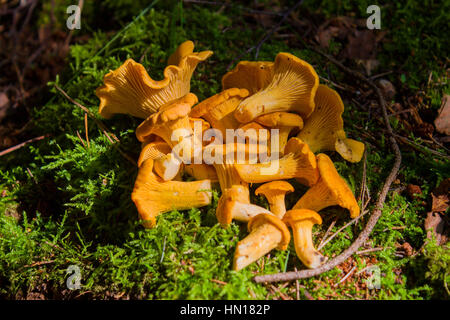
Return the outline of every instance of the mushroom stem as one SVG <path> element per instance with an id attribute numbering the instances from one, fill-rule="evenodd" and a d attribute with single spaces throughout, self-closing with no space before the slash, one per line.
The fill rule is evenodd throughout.
<path id="1" fill-rule="evenodd" d="M 282 238 L 282 234 L 280 230 L 271 224 L 264 224 L 253 230 L 245 239 L 238 242 L 235 253 L 233 263 L 233 270 L 239 271 L 277 247 Z"/>
<path id="2" fill-rule="evenodd" d="M 247 186 L 235 185 L 230 188 L 223 190 L 216 209 L 216 216 L 219 222 L 223 227 L 227 227 L 233 220 L 247 222 L 253 217 L 261 213 L 272 215 L 271 212 L 262 207 L 249 203 L 249 191 Z"/>
<path id="3" fill-rule="evenodd" d="M 233 220 L 239 220 L 237 221 L 247 222 L 253 217 L 261 213 L 272 214 L 272 212 L 262 207 L 252 204 L 244 203 L 236 201 L 234 201 L 231 206 L 231 212 Z"/>
<path id="4" fill-rule="evenodd" d="M 283 221 L 291 227 L 293 231 L 294 243 L 297 255 L 304 265 L 309 268 L 316 268 L 325 262 L 328 259 L 315 249 L 312 238 L 312 229 L 314 224 L 321 224 L 322 220 L 319 214 L 311 210 L 305 209 L 301 209 L 297 210 L 289 210 L 285 215 Z"/>
<path id="5" fill-rule="evenodd" d="M 169 181 L 174 179 L 178 173 L 179 171 L 181 166 L 181 162 L 171 153 L 168 154 L 160 158 L 155 159 L 154 162 L 154 171 L 165 181 Z"/>
<path id="6" fill-rule="evenodd" d="M 293 230 L 293 235 L 296 254 L 303 263 L 303 264 L 309 268 L 315 268 L 319 266 L 325 262 L 327 258 L 323 256 L 320 252 L 315 249 L 312 239 L 312 231 L 313 223 L 309 221 L 301 221 L 293 224 L 292 228 Z"/>
<path id="7" fill-rule="evenodd" d="M 285 196 L 284 194 L 280 194 L 278 195 L 274 195 L 270 200 L 268 199 L 269 204 L 271 212 L 275 215 L 280 218 L 282 218 L 286 212 L 285 200 Z"/>
<path id="8" fill-rule="evenodd" d="M 246 238 L 238 242 L 235 253 L 233 263 L 233 270 L 241 270 L 267 253 L 276 248 L 280 250 L 286 250 L 290 240 L 290 234 L 284 222 L 272 214 L 261 213 L 250 219 L 247 226 L 250 233 Z"/>
<path id="9" fill-rule="evenodd" d="M 261 186 L 255 190 L 255 194 L 257 195 L 261 194 L 264 195 L 269 203 L 270 211 L 279 218 L 281 219 L 284 215 L 286 213 L 285 198 L 286 193 L 294 192 L 294 188 L 288 182 L 284 181 L 272 181 Z"/>

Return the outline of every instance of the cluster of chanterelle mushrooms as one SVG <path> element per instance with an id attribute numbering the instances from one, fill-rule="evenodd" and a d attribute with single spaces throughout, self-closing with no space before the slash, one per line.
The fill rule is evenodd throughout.
<path id="1" fill-rule="evenodd" d="M 329 157 L 320 151 L 335 151 L 350 162 L 359 162 L 364 151 L 364 144 L 346 137 L 342 117 L 344 105 L 337 92 L 319 83 L 318 76 L 311 65 L 289 53 L 278 53 L 274 62 L 262 61 L 242 61 L 222 78 L 223 91 L 200 102 L 195 94 L 190 92 L 190 79 L 197 65 L 212 55 L 211 51 L 193 52 L 193 41 L 186 41 L 170 56 L 161 81 L 153 80 L 142 65 L 130 59 L 117 69 L 105 75 L 104 84 L 95 91 L 100 100 L 99 113 L 107 119 L 118 112 L 145 119 L 136 130 L 137 139 L 143 144 L 138 162 L 139 170 L 131 197 L 146 228 L 155 227 L 157 216 L 166 212 L 207 206 L 211 203 L 213 183 L 219 182 L 221 194 L 216 211 L 216 216 L 220 224 L 226 227 L 234 220 L 248 223 L 248 236 L 238 242 L 234 257 L 233 270 L 240 270 L 274 249 L 286 250 L 291 237 L 288 227 L 292 229 L 296 253 L 306 267 L 316 268 L 328 259 L 313 247 L 312 225 L 323 223 L 318 211 L 330 206 L 340 206 L 349 210 L 352 219 L 360 214 L 360 209 L 351 190 L 340 176 Z M 279 157 L 254 162 L 255 153 L 249 144 L 255 141 L 246 138 L 240 142 L 219 141 L 215 135 L 205 139 L 195 129 L 195 125 L 203 131 L 213 127 L 225 136 L 227 129 L 257 130 L 257 158 L 262 150 L 271 155 L 277 153 Z M 295 191 L 287 179 L 294 179 L 310 188 L 290 210 L 286 211 L 285 194 Z M 262 184 L 254 191 L 258 195 L 264 195 L 269 204 L 270 210 L 251 203 L 249 187 L 253 183 Z M 190 160 L 199 153 L 193 146 L 200 146 L 200 150 L 221 161 L 185 163 L 179 155 Z M 268 129 L 278 129 L 278 140 L 268 139 L 272 131 Z M 246 156 L 243 162 L 232 161 L 238 152 Z M 176 155 L 173 148 L 181 148 L 182 152 Z M 185 175 L 193 177 L 187 181 L 182 181 Z"/>

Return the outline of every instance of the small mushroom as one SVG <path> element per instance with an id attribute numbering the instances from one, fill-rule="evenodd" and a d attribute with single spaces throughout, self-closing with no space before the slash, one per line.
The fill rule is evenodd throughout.
<path id="1" fill-rule="evenodd" d="M 188 116 L 192 106 L 198 101 L 196 96 L 190 92 L 188 94 L 177 100 L 161 107 L 159 111 L 151 115 L 136 128 L 136 135 L 139 141 L 146 141 L 151 135 L 156 135 L 160 137 L 169 144 L 173 151 L 184 159 L 184 155 L 178 154 L 181 149 L 182 152 L 189 151 L 190 155 L 189 161 L 194 156 L 193 152 L 197 152 L 201 151 L 202 141 L 194 141 L 199 137 L 194 136 L 189 117 Z M 194 150 L 195 145 L 199 146 L 198 150 Z M 172 149 L 176 146 L 178 150 Z"/>
<path id="2" fill-rule="evenodd" d="M 285 180 L 295 178 L 301 183 L 310 186 L 316 183 L 319 177 L 316 158 L 309 148 L 308 145 L 297 138 L 290 138 L 285 148 L 285 154 L 282 158 L 266 162 L 254 164 L 236 164 L 236 170 L 243 181 L 250 183 L 260 183 L 278 180 Z"/>
<path id="3" fill-rule="evenodd" d="M 313 152 L 324 151 L 336 151 L 346 160 L 352 162 L 359 162 L 364 152 L 364 144 L 358 141 L 352 139 L 346 138 L 346 134 L 343 129 L 343 123 L 342 114 L 344 110 L 344 105 L 338 93 L 325 85 L 319 85 L 315 98 L 316 107 L 310 117 L 306 120 L 303 128 L 297 136 L 307 143 Z"/>
<path id="4" fill-rule="evenodd" d="M 263 89 L 250 96 L 241 102 L 234 113 L 237 120 L 243 123 L 247 123 L 259 116 L 274 112 L 282 111 L 298 113 L 302 118 L 306 118 L 314 111 L 314 97 L 319 83 L 318 76 L 311 65 L 295 56 L 288 53 L 280 53 L 276 56 L 273 68 L 273 76 L 270 83 Z"/>
<path id="5" fill-rule="evenodd" d="M 181 162 L 171 153 L 171 149 L 169 145 L 164 141 L 151 141 L 153 142 L 146 143 L 142 149 L 138 161 L 138 167 L 140 167 L 145 160 L 150 159 L 154 160 L 154 171 L 165 181 L 173 180 L 179 172 L 181 167 Z"/>
<path id="6" fill-rule="evenodd" d="M 237 66 L 222 77 L 222 85 L 223 89 L 236 88 L 244 88 L 248 90 L 251 95 L 260 90 L 266 88 L 271 81 L 273 76 L 273 69 L 274 63 L 267 61 L 242 61 L 235 65 Z"/>
<path id="7" fill-rule="evenodd" d="M 242 186 L 238 186 L 236 185 L 232 187 L 223 191 L 221 196 L 219 200 L 216 212 L 216 216 L 219 222 L 223 227 L 227 227 L 233 220 L 244 222 L 248 222 L 251 218 L 261 213 L 272 214 L 270 211 L 262 207 L 252 204 L 245 202 L 248 200 L 243 196 L 248 191 Z"/>
<path id="8" fill-rule="evenodd" d="M 222 193 L 216 211 L 216 216 L 223 226 L 228 226 L 232 219 L 236 219 L 247 222 L 249 217 L 255 214 L 253 209 L 262 210 L 261 212 L 268 211 L 263 208 L 256 206 L 250 204 L 249 188 L 248 183 L 241 179 L 236 170 L 237 161 L 242 160 L 247 163 L 251 157 L 257 154 L 259 146 L 252 151 L 248 144 L 231 143 L 222 145 L 212 144 L 205 147 L 205 153 L 209 154 L 214 158 L 207 161 L 216 160 L 211 163 L 215 168 Z M 237 159 L 238 154 L 244 155 L 244 159 Z"/>
<path id="9" fill-rule="evenodd" d="M 274 215 L 262 213 L 249 220 L 248 227 L 249 235 L 242 240 L 238 242 L 235 252 L 233 262 L 233 270 L 239 271 L 271 251 L 276 248 L 280 250 L 286 250 L 290 240 L 290 233 L 284 222 Z"/>
<path id="10" fill-rule="evenodd" d="M 360 213 L 360 209 L 352 192 L 346 183 L 339 174 L 330 158 L 324 154 L 317 155 L 317 160 L 320 177 L 317 183 L 312 186 L 299 200 L 294 206 L 293 209 L 308 209 L 318 212 L 324 208 L 337 205 L 349 210 L 351 218 L 356 218 Z"/>
<path id="11" fill-rule="evenodd" d="M 255 195 L 264 195 L 269 203 L 270 211 L 280 219 L 283 217 L 286 212 L 285 199 L 285 195 L 294 191 L 294 189 L 291 184 L 285 181 L 274 181 L 263 184 L 255 190 Z"/>
<path id="12" fill-rule="evenodd" d="M 200 117 L 206 119 L 214 129 L 220 130 L 225 138 L 226 133 L 226 129 L 237 129 L 240 123 L 235 119 L 233 113 L 236 108 L 243 99 L 248 96 L 249 92 L 245 89 L 232 88 L 221 92 L 197 104 L 190 112 L 190 117 Z"/>
<path id="13" fill-rule="evenodd" d="M 312 237 L 312 229 L 314 224 L 322 224 L 322 219 L 319 214 L 311 210 L 305 209 L 300 209 L 296 210 L 291 210 L 287 211 L 283 219 L 284 222 L 292 228 L 295 248 L 297 255 L 304 265 L 309 268 L 316 268 L 326 262 L 327 258 L 314 248 Z"/>
<path id="14" fill-rule="evenodd" d="M 190 81 L 198 63 L 207 59 L 212 53 L 212 51 L 193 52 L 193 42 L 187 41 L 177 49 L 176 53 L 169 58 L 169 64 L 164 71 L 164 79 L 159 81 L 153 80 L 148 74 L 144 66 L 131 59 L 126 60 L 119 68 L 106 74 L 103 79 L 104 83 L 102 86 L 96 89 L 96 94 L 100 100 L 99 112 L 103 117 L 108 118 L 117 113 L 128 114 L 140 118 L 145 118 L 158 111 L 161 106 L 184 96 L 190 92 Z"/>
<path id="15" fill-rule="evenodd" d="M 146 228 L 153 228 L 156 224 L 156 217 L 160 214 L 174 210 L 184 210 L 206 206 L 211 203 L 211 180 L 205 180 L 189 182 L 169 181 L 164 181 L 159 177 L 153 173 L 153 159 L 148 159 L 141 164 L 131 197 Z"/>
<path id="16" fill-rule="evenodd" d="M 257 117 L 254 121 L 266 127 L 270 128 L 279 129 L 279 150 L 280 154 L 284 154 L 284 149 L 289 137 L 289 135 L 293 129 L 303 129 L 303 119 L 298 115 L 293 113 L 283 112 L 276 112 L 268 114 Z"/>

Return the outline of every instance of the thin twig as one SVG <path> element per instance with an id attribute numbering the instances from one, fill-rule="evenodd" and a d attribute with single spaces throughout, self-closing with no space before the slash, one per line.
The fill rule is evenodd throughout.
<path id="1" fill-rule="evenodd" d="M 37 141 L 42 140 L 45 138 L 49 137 L 49 135 L 45 135 L 37 137 L 28 140 L 17 145 L 4 150 L 0 152 L 0 157 L 9 153 L 13 151 L 17 150 L 30 143 Z"/>
<path id="2" fill-rule="evenodd" d="M 210 279 L 210 281 L 214 282 L 221 285 L 226 285 L 229 283 L 220 280 L 214 279 Z"/>
<path id="3" fill-rule="evenodd" d="M 325 240 L 329 233 L 336 223 L 338 219 L 338 217 L 336 217 L 332 222 L 326 231 L 320 242 L 318 247 L 320 247 L 321 249 L 324 240 Z"/>
<path id="4" fill-rule="evenodd" d="M 86 146 L 83 140 L 80 135 L 79 131 L 77 129 L 76 131 L 77 137 L 78 137 L 82 144 L 85 149 L 86 149 Z"/>
<path id="5" fill-rule="evenodd" d="M 317 49 L 313 49 L 317 52 L 329 60 L 346 73 L 363 82 L 370 86 L 374 91 L 378 97 L 379 106 L 381 107 L 384 122 L 387 129 L 390 143 L 392 150 L 395 154 L 395 158 L 393 166 L 383 185 L 378 197 L 375 207 L 365 227 L 354 242 L 343 252 L 339 255 L 321 266 L 315 269 L 296 271 L 269 275 L 257 276 L 253 280 L 259 283 L 264 282 L 289 281 L 297 279 L 312 277 L 323 273 L 332 269 L 345 261 L 356 252 L 361 245 L 367 240 L 369 236 L 381 215 L 384 204 L 391 185 L 396 178 L 400 167 L 402 158 L 400 149 L 395 138 L 394 133 L 388 118 L 386 104 L 384 97 L 380 90 L 375 84 L 360 73 L 352 70 L 346 67 L 334 58 L 324 53 Z"/>
<path id="6" fill-rule="evenodd" d="M 450 160 L 450 156 L 444 154 L 424 146 L 417 143 L 408 139 L 407 138 L 400 135 L 394 133 L 394 136 L 400 140 L 402 142 L 409 145 L 410 146 L 414 149 L 422 153 L 427 154 L 432 154 L 439 157 L 443 158 L 447 160 Z"/>
<path id="7" fill-rule="evenodd" d="M 333 286 L 336 287 L 343 282 L 353 273 L 357 266 L 355 265 L 340 281 L 336 284 Z"/>
<path id="8" fill-rule="evenodd" d="M 87 113 L 88 116 L 91 117 L 103 132 L 108 139 L 111 143 L 111 144 L 122 156 L 135 166 L 137 166 L 137 163 L 129 156 L 118 147 L 114 141 L 112 141 L 111 136 L 116 140 L 116 142 L 120 143 L 120 141 L 115 135 L 110 132 L 109 131 L 105 125 L 98 119 L 96 117 L 90 110 L 73 99 L 62 89 L 57 85 L 55 84 L 54 86 L 57 90 L 61 92 L 64 97 Z"/>
<path id="9" fill-rule="evenodd" d="M 317 250 L 321 250 L 324 246 L 341 232 L 348 227 L 356 222 L 361 218 L 369 212 L 367 211 L 365 211 L 357 217 L 353 219 L 349 222 L 339 229 L 332 235 L 324 241 L 318 246 Z"/>
<path id="10" fill-rule="evenodd" d="M 85 132 L 87 144 L 88 148 L 90 148 L 90 145 L 88 133 L 88 122 L 87 113 L 85 113 L 84 121 L 85 127 Z"/>
<path id="11" fill-rule="evenodd" d="M 370 253 L 384 250 L 386 248 L 382 247 L 378 247 L 376 248 L 372 248 L 364 250 L 357 251 L 356 253 L 357 255 L 361 255 Z"/>
<path id="12" fill-rule="evenodd" d="M 56 261 L 54 260 L 50 260 L 48 261 L 42 261 L 33 263 L 29 265 L 24 265 L 24 267 L 29 268 L 27 267 L 32 267 L 44 265 L 53 263 Z"/>
<path id="13" fill-rule="evenodd" d="M 166 238 L 168 237 L 164 237 L 164 239 L 162 253 L 160 261 L 160 263 L 162 263 L 164 258 L 165 252 L 166 242 Z"/>

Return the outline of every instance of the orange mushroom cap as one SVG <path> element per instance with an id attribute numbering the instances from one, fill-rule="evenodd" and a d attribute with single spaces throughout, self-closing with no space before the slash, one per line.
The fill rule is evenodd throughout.
<path id="1" fill-rule="evenodd" d="M 246 89 L 230 88 L 204 100 L 195 106 L 191 111 L 190 116 L 193 117 L 201 117 L 205 119 L 210 123 L 212 127 L 221 131 L 224 136 L 227 129 L 237 129 L 240 123 L 234 118 L 233 112 L 243 99 L 248 96 L 249 92 Z"/>
<path id="2" fill-rule="evenodd" d="M 242 61 L 235 65 L 237 66 L 222 77 L 222 85 L 223 89 L 236 88 L 244 88 L 249 91 L 250 95 L 266 87 L 271 82 L 273 75 L 273 69 L 274 63 L 266 61 Z"/>
<path id="3" fill-rule="evenodd" d="M 364 144 L 358 141 L 352 139 L 348 139 L 343 129 L 343 123 L 342 114 L 344 110 L 344 105 L 340 96 L 336 91 L 322 84 L 318 88 L 315 97 L 315 102 L 316 106 L 314 111 L 306 121 L 303 128 L 297 136 L 307 143 L 313 152 L 322 151 L 336 151 L 346 160 L 352 162 L 359 162 L 364 152 Z"/>
<path id="4" fill-rule="evenodd" d="M 142 219 L 146 228 L 151 228 L 155 226 L 156 222 L 156 217 L 162 213 L 174 210 L 183 210 L 205 206 L 211 204 L 211 184 L 210 180 L 205 180 L 189 182 L 169 181 L 164 181 L 159 177 L 153 173 L 153 159 L 148 159 L 140 166 L 131 197 L 137 208 L 139 214 Z"/>
<path id="5" fill-rule="evenodd" d="M 190 90 L 190 81 L 193 73 L 198 63 L 207 59 L 212 53 L 212 51 L 205 51 L 197 53 L 192 52 L 193 48 L 192 42 L 184 43 L 177 49 L 176 53 L 169 58 L 169 64 L 164 71 L 164 79 L 159 81 L 153 80 L 148 74 L 143 65 L 140 64 L 131 59 L 126 60 L 124 64 L 117 69 L 108 73 L 104 77 L 104 84 L 96 89 L 96 94 L 100 100 L 99 112 L 103 117 L 108 118 L 117 113 L 129 114 L 139 118 L 146 118 L 153 113 L 159 110 L 161 106 L 188 94 Z"/>
<path id="6" fill-rule="evenodd" d="M 306 62 L 289 53 L 279 53 L 275 59 L 272 81 L 266 87 L 250 96 L 241 102 L 234 113 L 237 120 L 243 123 L 247 123 L 259 116 L 269 113 L 281 111 L 288 111 L 300 114 L 303 118 L 307 118 L 314 110 L 314 97 L 319 83 L 317 75 L 312 66 Z"/>
<path id="7" fill-rule="evenodd" d="M 179 129 L 184 129 L 188 132 L 192 133 L 189 117 L 188 116 L 192 106 L 198 101 L 196 96 L 189 92 L 188 94 L 161 107 L 159 111 L 150 116 L 137 127 L 136 132 L 136 136 L 139 141 L 145 141 L 150 135 L 157 135 L 164 139 L 172 148 L 177 142 L 171 140 L 171 136 L 174 130 Z"/>
<path id="8" fill-rule="evenodd" d="M 247 227 L 249 232 L 257 228 L 263 224 L 267 223 L 272 225 L 279 229 L 282 234 L 282 239 L 277 248 L 280 250 L 286 250 L 289 244 L 291 236 L 289 231 L 285 223 L 279 218 L 274 215 L 263 213 L 252 218 L 248 223 Z"/>

